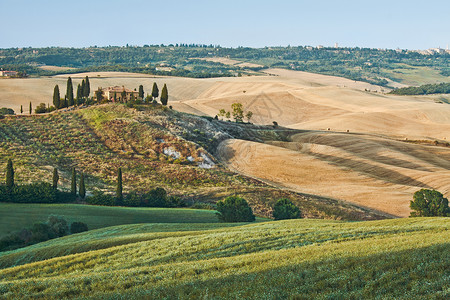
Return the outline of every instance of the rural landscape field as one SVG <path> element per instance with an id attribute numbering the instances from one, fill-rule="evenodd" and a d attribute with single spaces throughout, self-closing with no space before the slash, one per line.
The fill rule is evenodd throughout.
<path id="1" fill-rule="evenodd" d="M 408 9 L 396 2 L 380 1 L 375 8 L 353 0 L 346 3 L 281 0 L 276 6 L 268 1 L 235 1 L 202 3 L 137 1 L 83 1 L 71 6 L 55 1 L 26 1 L 26 5 L 0 0 L 4 26 L 0 26 L 0 259 L 0 299 L 449 299 L 450 289 L 450 49 L 441 47 L 448 37 L 448 2 L 433 0 L 426 5 L 409 4 Z"/>

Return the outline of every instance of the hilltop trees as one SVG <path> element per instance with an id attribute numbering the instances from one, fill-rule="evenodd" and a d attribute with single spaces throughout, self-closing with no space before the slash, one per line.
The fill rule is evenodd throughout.
<path id="1" fill-rule="evenodd" d="M 250 111 L 244 112 L 243 105 L 240 103 L 236 102 L 231 105 L 232 111 L 227 111 L 224 109 L 220 109 L 218 115 L 218 117 L 227 118 L 225 119 L 230 119 L 231 115 L 232 115 L 236 122 L 243 122 L 244 117 L 244 115 L 247 120 L 249 123 L 254 113 Z"/>
<path id="2" fill-rule="evenodd" d="M 74 104 L 73 86 L 71 78 L 69 75 L 67 82 L 67 88 L 66 92 L 67 102 L 67 107 L 75 105 Z"/>
<path id="3" fill-rule="evenodd" d="M 90 94 L 90 84 L 88 76 L 86 76 L 84 81 L 83 92 L 83 96 L 86 98 L 88 98 Z"/>
<path id="4" fill-rule="evenodd" d="M 82 86 L 79 84 L 78 83 L 77 90 L 76 103 L 74 104 L 79 105 L 82 103 L 83 93 Z"/>
<path id="5" fill-rule="evenodd" d="M 55 85 L 53 95 L 53 104 L 57 109 L 60 108 L 60 95 L 59 86 L 57 85 Z"/>
<path id="6" fill-rule="evenodd" d="M 155 81 L 152 88 L 152 96 L 155 100 L 157 98 L 159 94 L 159 90 L 157 85 Z"/>
<path id="7" fill-rule="evenodd" d="M 410 207 L 413 211 L 410 216 L 413 217 L 450 216 L 450 210 L 448 204 L 448 199 L 444 198 L 442 193 L 435 190 L 422 189 L 414 193 L 413 197 L 413 201 L 410 202 Z"/>
<path id="8" fill-rule="evenodd" d="M 240 197 L 236 196 L 230 196 L 225 199 L 217 202 L 217 211 L 218 211 L 217 215 L 220 221 L 225 222 L 251 222 L 255 221 L 255 217 L 251 209 L 246 200 Z"/>
<path id="9" fill-rule="evenodd" d="M 143 85 L 139 85 L 139 97 L 141 100 L 144 99 L 144 92 Z"/>
<path id="10" fill-rule="evenodd" d="M 166 106 L 168 102 L 168 93 L 166 84 L 164 84 L 161 94 L 160 100 L 162 104 L 162 105 Z"/>

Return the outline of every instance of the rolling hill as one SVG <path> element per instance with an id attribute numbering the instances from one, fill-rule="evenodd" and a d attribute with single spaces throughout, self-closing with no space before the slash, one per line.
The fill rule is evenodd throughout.
<path id="1" fill-rule="evenodd" d="M 160 225 L 126 225 L 101 229 L 57 239 L 0 255 L 0 290 L 3 297 L 12 298 L 28 297 L 54 299 L 69 298 L 92 298 L 96 299 L 116 297 L 129 298 L 187 299 L 198 298 L 255 298 L 266 299 L 295 297 L 300 299 L 321 298 L 372 298 L 423 299 L 428 298 L 445 299 L 450 293 L 449 221 L 445 218 L 416 218 L 363 222 L 344 222 L 317 220 L 295 220 L 260 223 L 221 228 L 221 224 L 207 225 L 176 224 Z"/>

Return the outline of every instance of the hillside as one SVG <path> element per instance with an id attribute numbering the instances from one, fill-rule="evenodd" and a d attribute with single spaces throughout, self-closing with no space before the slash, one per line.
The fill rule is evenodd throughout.
<path id="1" fill-rule="evenodd" d="M 281 190 L 254 179 L 231 172 L 221 165 L 214 157 L 217 147 L 223 140 L 236 137 L 254 141 L 273 140 L 286 140 L 288 136 L 296 131 L 288 129 L 275 130 L 271 127 L 244 124 L 240 125 L 212 120 L 167 109 L 145 106 L 134 109 L 119 105 L 108 104 L 67 112 L 60 112 L 47 115 L 27 117 L 14 117 L 0 121 L 0 162 L 5 163 L 10 156 L 14 162 L 17 182 L 51 181 L 52 169 L 56 166 L 60 171 L 60 180 L 62 188 L 68 188 L 70 184 L 70 171 L 72 167 L 86 174 L 87 191 L 91 194 L 94 188 L 114 192 L 117 168 L 122 167 L 124 183 L 124 192 L 135 191 L 147 191 L 156 187 L 163 187 L 172 195 L 179 195 L 190 205 L 198 202 L 212 204 L 228 195 L 237 194 L 246 198 L 252 206 L 256 214 L 267 217 L 271 215 L 271 207 L 277 199 L 284 197 L 291 198 L 302 210 L 304 217 L 321 218 L 334 218 L 354 220 L 365 219 L 379 219 L 386 215 L 337 200 Z M 4 177 L 5 170 L 1 168 L 0 176 Z"/>
<path id="2" fill-rule="evenodd" d="M 114 297 L 133 298 L 183 299 L 196 298 L 259 298 L 265 299 L 297 297 L 302 299 L 321 298 L 392 298 L 402 299 L 421 298 L 445 299 L 450 293 L 449 255 L 450 223 L 446 218 L 419 218 L 350 223 L 319 220 L 299 220 L 259 223 L 221 229 L 214 225 L 193 226 L 189 224 L 160 225 L 130 225 L 101 229 L 54 240 L 0 255 L 0 264 L 4 269 L 0 270 L 0 289 L 5 298 L 32 297 L 36 298 L 59 299 L 66 297 L 93 298 L 97 299 Z M 23 265 L 11 267 L 18 263 Z"/>
<path id="3" fill-rule="evenodd" d="M 0 237 L 9 232 L 20 230 L 24 228 L 31 227 L 34 223 L 43 222 L 51 215 L 55 215 L 63 217 L 69 224 L 76 221 L 85 222 L 90 230 L 119 225 L 128 224 L 151 223 L 217 223 L 218 219 L 213 210 L 206 210 L 174 208 L 169 209 L 165 208 L 147 208 L 125 207 L 111 207 L 76 204 L 31 204 L 9 203 L 0 203 Z"/>

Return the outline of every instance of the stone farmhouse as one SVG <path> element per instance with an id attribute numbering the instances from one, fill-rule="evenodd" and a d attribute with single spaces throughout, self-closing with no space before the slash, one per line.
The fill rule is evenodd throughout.
<path id="1" fill-rule="evenodd" d="M 137 99 L 139 95 L 139 92 L 135 90 L 131 90 L 126 88 L 123 86 L 113 86 L 115 87 L 99 88 L 102 92 L 102 98 L 104 99 L 108 99 L 108 101 L 117 102 L 122 102 L 127 101 L 131 99 L 132 95 L 134 96 L 134 99 Z M 97 95 L 98 94 L 94 93 L 94 99 L 97 100 Z"/>

